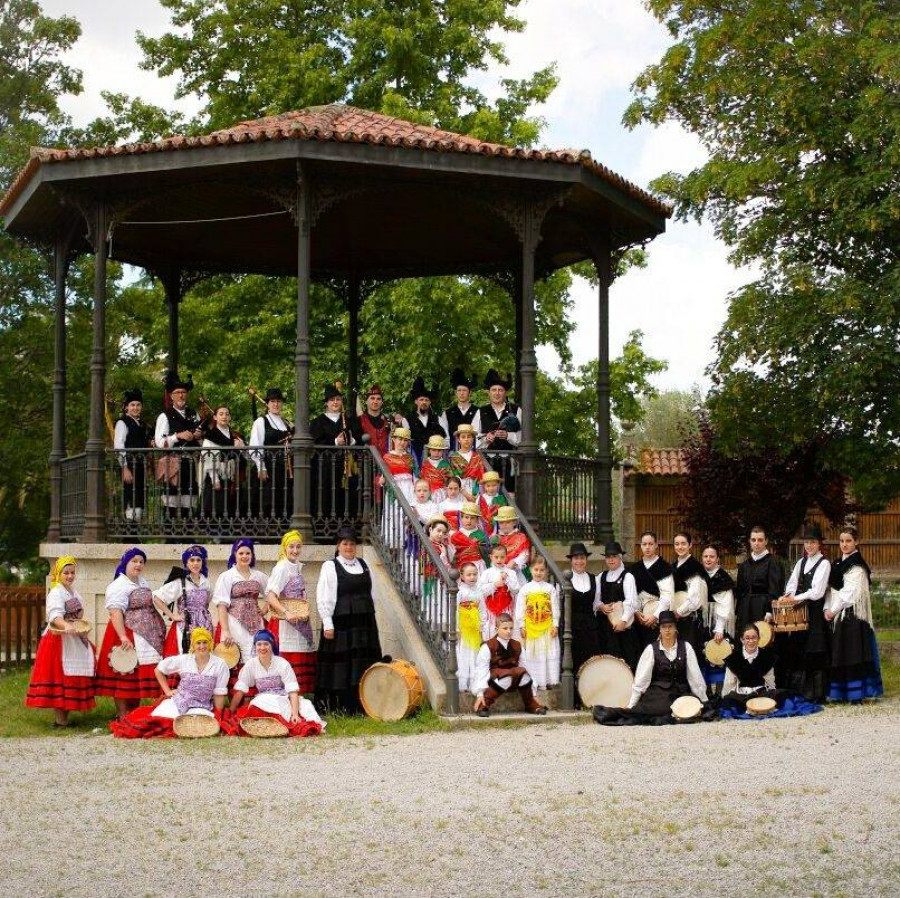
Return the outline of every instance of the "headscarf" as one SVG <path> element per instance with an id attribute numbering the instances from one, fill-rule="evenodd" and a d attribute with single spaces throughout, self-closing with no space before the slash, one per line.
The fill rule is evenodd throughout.
<path id="1" fill-rule="evenodd" d="M 192 654 L 195 649 L 195 643 L 199 640 L 203 640 L 207 641 L 211 649 L 213 645 L 213 637 L 207 628 L 197 626 L 191 631 L 190 638 L 190 645 L 189 650 Z"/>
<path id="2" fill-rule="evenodd" d="M 233 543 L 227 565 L 229 569 L 235 565 L 236 561 L 236 552 L 243 547 L 248 547 L 251 551 L 251 555 L 250 568 L 255 567 L 255 551 L 253 539 L 245 538 L 240 538 Z"/>
<path id="3" fill-rule="evenodd" d="M 208 576 L 208 567 L 207 562 L 208 554 L 206 549 L 199 545 L 192 545 L 181 554 L 182 566 L 187 572 L 187 562 L 192 557 L 199 557 L 202 561 L 201 572 L 203 576 Z"/>
<path id="4" fill-rule="evenodd" d="M 61 556 L 56 562 L 51 574 L 50 589 L 61 584 L 61 575 L 64 568 L 69 565 L 77 565 L 77 559 L 73 556 Z"/>
<path id="5" fill-rule="evenodd" d="M 279 561 L 287 559 L 287 546 L 293 542 L 298 542 L 303 543 L 303 538 L 299 531 L 295 530 L 291 530 L 284 535 L 281 541 L 279 557 L 278 558 Z"/>
<path id="6" fill-rule="evenodd" d="M 125 574 L 127 565 L 131 559 L 137 556 L 141 556 L 146 563 L 147 558 L 146 553 L 141 549 L 137 547 L 133 547 L 125 552 L 121 557 L 117 568 L 116 568 L 114 576 L 117 577 L 122 574 Z"/>
<path id="7" fill-rule="evenodd" d="M 274 636 L 268 629 L 261 629 L 254 635 L 253 640 L 254 645 L 259 642 L 267 642 L 271 645 L 273 654 L 275 655 L 279 655 L 279 650 Z"/>

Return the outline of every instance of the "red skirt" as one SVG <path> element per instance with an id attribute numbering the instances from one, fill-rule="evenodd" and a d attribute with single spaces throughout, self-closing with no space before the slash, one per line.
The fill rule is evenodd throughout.
<path id="1" fill-rule="evenodd" d="M 302 719 L 295 724 L 292 724 L 282 716 L 268 713 L 256 707 L 244 706 L 231 715 L 227 715 L 221 723 L 223 731 L 231 735 L 246 735 L 239 725 L 240 720 L 246 718 L 260 718 L 271 717 L 283 723 L 288 729 L 288 736 L 295 737 L 304 737 L 320 735 L 323 727 L 318 722 Z"/>
<path id="2" fill-rule="evenodd" d="M 145 698 L 159 698 L 161 690 L 155 675 L 156 664 L 139 664 L 135 670 L 128 674 L 121 674 L 112 669 L 109 662 L 109 654 L 120 641 L 112 622 L 108 622 L 97 662 L 97 683 L 96 694 L 126 701 L 139 701 Z M 125 627 L 126 634 L 133 643 L 134 635 L 131 629 Z"/>
<path id="3" fill-rule="evenodd" d="M 165 698 L 165 696 L 151 706 L 143 706 L 133 710 L 120 720 L 114 720 L 109 723 L 109 727 L 114 736 L 118 738 L 137 739 L 164 738 L 177 738 L 173 728 L 174 719 L 153 717 L 152 713 Z M 216 718 L 222 723 L 221 712 L 215 712 Z"/>
<path id="4" fill-rule="evenodd" d="M 163 657 L 171 657 L 182 654 L 182 648 L 178 636 L 178 623 L 173 621 L 170 625 L 164 642 L 163 653 Z"/>
<path id="5" fill-rule="evenodd" d="M 317 661 L 317 655 L 316 651 L 298 652 L 280 651 L 281 656 L 290 663 L 298 682 L 300 693 L 307 693 L 311 694 L 315 692 L 315 680 Z M 280 631 L 280 620 L 273 618 L 267 622 L 267 627 L 278 643 Z"/>
<path id="6" fill-rule="evenodd" d="M 34 665 L 26 695 L 25 705 L 29 707 L 62 709 L 68 711 L 84 711 L 95 707 L 96 678 L 91 676 L 70 676 L 65 674 L 63 668 L 63 649 L 62 640 L 68 637 L 46 633 L 39 642 Z"/>

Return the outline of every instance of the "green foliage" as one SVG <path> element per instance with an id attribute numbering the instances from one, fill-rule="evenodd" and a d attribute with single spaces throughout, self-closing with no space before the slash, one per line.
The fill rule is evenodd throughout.
<path id="1" fill-rule="evenodd" d="M 747 439 L 760 448 L 814 443 L 822 446 L 822 462 L 852 476 L 857 497 L 875 505 L 900 491 L 900 285 L 896 259 L 900 235 L 900 39 L 900 18 L 891 0 L 750 0 L 736 5 L 711 0 L 650 0 L 647 7 L 667 26 L 675 41 L 660 62 L 647 68 L 635 82 L 636 98 L 624 116 L 627 124 L 675 120 L 700 138 L 710 157 L 707 163 L 684 175 L 668 172 L 653 185 L 674 200 L 679 218 L 708 216 L 731 248 L 734 262 L 760 264 L 763 277 L 731 296 L 728 319 L 718 337 L 719 357 L 709 370 L 714 382 L 708 405 L 725 448 Z"/>
<path id="2" fill-rule="evenodd" d="M 633 431 L 631 439 L 634 445 L 639 448 L 672 448 L 686 445 L 698 435 L 697 411 L 704 407 L 703 397 L 697 387 L 690 391 L 668 390 L 651 395 L 642 396 L 640 401 L 641 413 L 639 422 Z"/>

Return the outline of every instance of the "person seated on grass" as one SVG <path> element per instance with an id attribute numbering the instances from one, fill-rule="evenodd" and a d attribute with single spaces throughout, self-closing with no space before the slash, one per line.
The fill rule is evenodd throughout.
<path id="1" fill-rule="evenodd" d="M 518 691 L 526 712 L 541 715 L 546 714 L 547 709 L 537 701 L 531 676 L 520 662 L 522 649 L 521 644 L 512 638 L 513 620 L 511 614 L 501 613 L 496 619 L 496 634 L 481 646 L 477 657 L 474 690 L 477 697 L 474 706 L 475 713 L 482 717 L 488 717 L 492 706 L 501 695 L 514 689 Z"/>

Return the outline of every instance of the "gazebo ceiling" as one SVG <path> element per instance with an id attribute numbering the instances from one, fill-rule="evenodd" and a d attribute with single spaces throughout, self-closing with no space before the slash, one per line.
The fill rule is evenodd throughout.
<path id="1" fill-rule="evenodd" d="M 591 256 L 591 239 L 600 235 L 614 248 L 652 238 L 664 230 L 669 207 L 592 160 L 586 152 L 515 149 L 335 104 L 249 122 L 201 138 L 174 137 L 152 143 L 106 148 L 61 150 L 37 149 L 0 204 L 9 233 L 43 243 L 79 224 L 84 209 L 102 199 L 112 211 L 111 258 L 156 270 L 175 267 L 191 270 L 296 274 L 297 240 L 293 210 L 299 167 L 311 186 L 313 274 L 424 275 L 503 270 L 517 267 L 521 258 L 522 199 L 527 197 L 546 210 L 536 259 L 539 268 L 554 269 Z M 74 248 L 89 251 L 86 237 Z"/>

